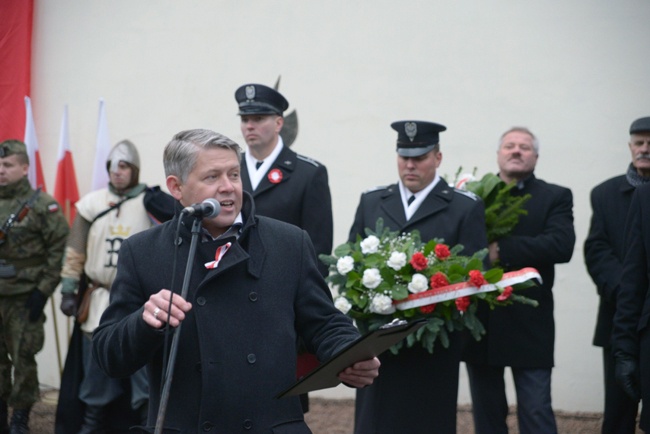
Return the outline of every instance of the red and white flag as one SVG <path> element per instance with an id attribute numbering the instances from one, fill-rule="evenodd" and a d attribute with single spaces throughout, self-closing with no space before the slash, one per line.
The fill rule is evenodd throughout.
<path id="1" fill-rule="evenodd" d="M 72 153 L 70 148 L 68 122 L 68 108 L 66 104 L 64 111 L 61 127 L 60 138 L 57 159 L 58 163 L 57 168 L 54 197 L 60 204 L 68 222 L 71 224 L 75 218 L 76 212 L 75 204 L 79 199 L 79 195 Z"/>
<path id="2" fill-rule="evenodd" d="M 30 162 L 28 174 L 28 178 L 32 187 L 35 189 L 40 186 L 44 192 L 46 190 L 45 183 L 39 154 L 38 145 L 32 110 L 31 99 L 27 96 L 25 96 L 26 114 L 26 121 L 24 138 L 24 142 L 26 145 L 28 157 Z"/>
<path id="3" fill-rule="evenodd" d="M 100 99 L 99 117 L 96 144 L 96 150 L 93 171 L 93 177 L 91 187 L 92 191 L 107 187 L 109 182 L 109 177 L 106 164 L 111 147 L 107 124 L 104 99 Z"/>

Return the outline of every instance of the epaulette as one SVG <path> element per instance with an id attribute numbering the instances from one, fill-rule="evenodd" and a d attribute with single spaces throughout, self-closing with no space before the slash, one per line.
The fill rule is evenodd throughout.
<path id="1" fill-rule="evenodd" d="M 388 185 L 385 185 L 381 186 L 376 186 L 366 190 L 363 192 L 364 194 L 373 192 L 381 190 L 384 190 L 388 188 Z"/>
<path id="2" fill-rule="evenodd" d="M 301 160 L 311 164 L 316 167 L 319 167 L 321 164 L 317 161 L 309 157 L 298 154 L 297 153 L 297 158 Z"/>
<path id="3" fill-rule="evenodd" d="M 470 191 L 454 188 L 454 191 L 472 199 L 476 201 L 477 199 L 478 201 L 479 196 L 474 193 Z"/>

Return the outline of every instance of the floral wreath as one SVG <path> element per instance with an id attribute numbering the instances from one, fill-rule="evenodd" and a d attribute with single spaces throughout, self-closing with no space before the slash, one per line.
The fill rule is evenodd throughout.
<path id="1" fill-rule="evenodd" d="M 485 334 L 485 328 L 476 315 L 479 302 L 486 302 L 491 309 L 518 302 L 537 307 L 537 302 L 513 292 L 534 285 L 533 278 L 541 279 L 536 269 L 529 268 L 506 274 L 498 267 L 483 271 L 487 248 L 468 256 L 461 256 L 462 244 L 450 248 L 440 238 L 423 243 L 417 230 L 407 233 L 392 232 L 384 227 L 382 218 L 377 221 L 375 230 L 366 229 L 366 239 L 358 235 L 356 241 L 343 244 L 336 248 L 333 255 L 320 255 L 321 261 L 329 266 L 330 274 L 326 279 L 338 293 L 334 301 L 336 307 L 354 319 L 361 332 L 374 330 L 396 319 L 404 320 L 427 319 L 427 324 L 390 349 L 396 355 L 403 346 L 412 347 L 418 342 L 432 354 L 435 342 L 439 340 L 446 349 L 449 345 L 449 332 L 467 329 L 477 341 Z"/>

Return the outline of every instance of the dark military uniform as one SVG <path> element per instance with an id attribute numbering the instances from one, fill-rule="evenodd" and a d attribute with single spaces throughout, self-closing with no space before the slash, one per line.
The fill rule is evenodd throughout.
<path id="1" fill-rule="evenodd" d="M 371 386 L 357 390 L 355 409 L 355 434 L 389 434 L 398 433 L 421 434 L 430 433 L 451 434 L 456 432 L 456 411 L 460 362 L 463 338 L 459 331 L 449 335 L 449 348 L 436 344 L 433 355 L 418 345 L 411 348 L 402 348 L 397 356 L 385 351 L 379 358 L 381 362 L 380 374 Z M 447 185 L 444 179 L 440 178 L 427 194 L 423 193 L 434 182 L 435 178 L 422 190 L 423 197 L 417 209 L 407 218 L 399 184 L 375 189 L 362 194 L 350 232 L 348 241 L 354 242 L 358 236 L 366 237 L 365 228 L 375 229 L 377 220 L 382 217 L 385 228 L 402 233 L 418 230 L 424 242 L 441 238 L 450 246 L 460 244 L 464 245 L 463 255 L 470 255 L 487 247 L 487 241 L 483 203 L 476 196 L 455 190 Z M 398 131 L 397 153 L 403 158 L 417 158 L 438 148 L 438 132 L 444 131 L 445 127 L 439 124 L 417 121 L 393 122 L 392 127 Z"/>
<path id="2" fill-rule="evenodd" d="M 246 164 L 242 164 L 241 170 L 243 189 L 251 193 L 254 199 L 258 214 L 274 218 L 297 226 L 307 231 L 317 254 L 331 254 L 333 239 L 333 224 L 331 200 L 326 167 L 321 164 L 309 158 L 299 155 L 290 149 L 284 147 L 267 173 L 281 173 L 280 182 L 271 181 L 269 176 L 264 177 L 257 188 L 253 192 Z M 319 268 L 322 274 L 326 274 L 327 267 L 319 262 Z"/>
<path id="3" fill-rule="evenodd" d="M 33 322 L 28 319 L 29 313 L 28 302 L 34 290 L 38 290 L 44 295 L 43 300 L 51 295 L 59 282 L 63 253 L 68 232 L 68 225 L 56 201 L 48 194 L 40 192 L 24 218 L 9 229 L 4 244 L 0 245 L 0 260 L 4 261 L 2 269 L 7 271 L 4 278 L 0 278 L 0 330 L 4 344 L 0 346 L 0 398 L 14 408 L 28 409 L 39 398 L 39 387 L 35 354 L 42 349 L 44 338 L 43 324 L 46 318 L 43 313 Z M 22 204 L 34 196 L 35 192 L 30 185 L 28 180 L 25 176 L 18 182 L 0 187 L 0 223 L 4 224 L 12 213 L 16 212 Z M 15 276 L 11 277 L 11 267 L 15 270 Z M 12 383 L 12 361 L 13 363 L 13 386 Z"/>

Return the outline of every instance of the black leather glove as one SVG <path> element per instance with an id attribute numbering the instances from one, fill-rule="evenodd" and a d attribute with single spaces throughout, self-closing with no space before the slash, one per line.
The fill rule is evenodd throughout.
<path id="1" fill-rule="evenodd" d="M 616 356 L 615 375 L 616 381 L 625 392 L 635 401 L 639 401 L 641 397 L 640 392 L 639 369 L 637 360 L 629 355 L 620 354 Z"/>
<path id="2" fill-rule="evenodd" d="M 47 301 L 47 296 L 37 289 L 32 291 L 26 303 L 26 306 L 29 310 L 29 322 L 36 322 L 40 317 L 43 313 L 43 310 Z"/>
<path id="3" fill-rule="evenodd" d="M 60 309 L 62 313 L 69 317 L 75 315 L 76 315 L 76 295 L 73 293 L 63 293 L 61 302 Z"/>

